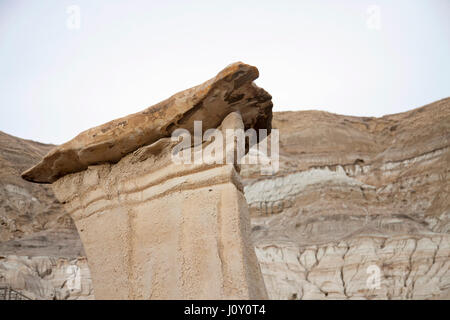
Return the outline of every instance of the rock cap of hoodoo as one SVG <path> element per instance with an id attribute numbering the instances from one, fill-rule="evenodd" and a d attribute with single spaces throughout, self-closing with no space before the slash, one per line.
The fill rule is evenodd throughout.
<path id="1" fill-rule="evenodd" d="M 259 75 L 258 68 L 240 62 L 236 62 L 228 66 L 211 79 L 197 86 L 178 93 L 163 101 L 140 112 L 126 116 L 87 130 L 81 133 L 73 139 L 51 150 L 39 163 L 22 174 L 22 178 L 29 181 L 39 183 L 52 183 L 64 175 L 84 170 L 89 166 L 108 162 L 115 163 L 125 156 L 141 147 L 152 143 L 164 137 L 169 137 L 175 129 L 182 128 L 193 132 L 194 121 L 202 121 L 202 130 L 218 127 L 225 116 L 234 111 L 239 111 L 242 116 L 245 128 L 268 129 L 270 134 L 272 115 L 272 97 L 263 89 L 256 86 L 253 82 Z"/>

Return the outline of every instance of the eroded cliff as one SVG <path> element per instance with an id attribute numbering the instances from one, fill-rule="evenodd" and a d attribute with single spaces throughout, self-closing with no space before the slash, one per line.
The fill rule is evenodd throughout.
<path id="1" fill-rule="evenodd" d="M 450 99 L 445 99 L 405 113 L 376 118 L 350 117 L 318 111 L 306 111 L 274 113 L 272 127 L 280 129 L 280 170 L 276 176 L 260 176 L 258 169 L 243 166 L 241 174 L 245 176 L 245 192 L 252 214 L 253 238 L 269 296 L 275 299 L 341 298 L 398 299 L 448 298 L 450 282 L 449 221 L 449 175 Z M 20 180 L 18 173 L 48 151 L 48 147 L 22 165 L 23 158 L 34 150 L 35 145 L 21 144 L 20 139 L 8 136 L 9 141 L 4 139 L 0 148 L 3 162 L 13 146 L 17 158 L 1 168 L 2 212 L 4 222 L 8 216 L 8 228 L 1 226 L 0 236 L 9 241 L 0 243 L 0 253 L 5 257 L 2 261 L 17 260 L 9 255 L 36 256 L 45 249 L 45 255 L 58 257 L 63 250 L 74 259 L 79 253 L 69 250 L 77 240 L 80 245 L 79 237 L 64 236 L 64 231 L 47 231 L 50 226 L 65 226 L 68 217 L 54 200 L 51 190 L 44 198 L 39 196 L 47 186 L 34 185 Z M 381 269 L 380 289 L 371 289 L 367 282 L 371 275 L 368 268 L 375 265 Z M 39 228 L 27 227 L 35 221 L 31 216 L 22 223 L 18 216 L 27 213 L 43 212 Z M 25 209 L 33 202 L 33 197 L 45 204 L 42 211 Z M 29 193 L 15 192 L 8 184 L 24 188 Z M 12 207 L 10 203 L 23 201 L 28 205 Z M 5 204 L 14 208 L 14 212 L 5 208 Z M 43 290 L 36 286 L 36 295 Z M 86 284 L 91 280 L 86 275 Z M 16 227 L 10 228 L 14 221 Z"/>
<path id="2" fill-rule="evenodd" d="M 248 167 L 242 174 L 247 177 L 245 192 L 253 217 L 253 237 L 270 297 L 276 299 L 327 298 L 431 298 L 446 294 L 450 287 L 450 237 L 449 233 L 450 195 L 449 171 L 450 155 L 450 99 L 446 99 L 408 112 L 376 118 L 342 116 L 319 111 L 287 112 L 275 114 L 272 127 L 280 129 L 281 169 L 277 176 L 262 179 L 255 174 L 255 168 Z M 381 284 L 377 290 L 367 285 L 371 265 L 380 269 Z"/>

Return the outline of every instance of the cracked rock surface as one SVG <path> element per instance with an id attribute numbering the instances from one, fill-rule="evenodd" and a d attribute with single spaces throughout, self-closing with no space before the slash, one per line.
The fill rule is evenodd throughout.
<path id="1" fill-rule="evenodd" d="M 319 111 L 283 112 L 274 114 L 273 128 L 280 129 L 280 170 L 276 176 L 258 177 L 257 168 L 245 166 L 241 172 L 246 178 L 245 194 L 253 217 L 253 237 L 269 296 L 274 299 L 427 299 L 448 297 L 450 288 L 450 173 L 450 98 L 408 112 L 376 118 L 348 117 Z M 374 286 L 374 269 L 379 275 L 379 284 Z"/>
<path id="2" fill-rule="evenodd" d="M 241 174 L 245 177 L 245 191 L 252 215 L 253 239 L 269 296 L 274 299 L 450 299 L 450 223 L 449 143 L 450 135 L 450 98 L 408 112 L 377 118 L 343 116 L 319 111 L 307 111 L 274 113 L 272 127 L 280 129 L 280 171 L 274 176 L 259 176 L 260 169 L 242 166 Z M 84 254 L 79 238 L 63 230 L 75 230 L 72 222 L 63 211 L 46 185 L 31 184 L 20 179 L 20 172 L 48 152 L 51 147 L 0 134 L 0 238 L 0 278 L 22 289 L 24 280 L 37 285 L 26 285 L 37 297 L 50 299 L 48 292 L 55 292 L 45 284 L 34 266 L 30 267 L 29 259 L 44 255 L 50 259 L 74 261 Z M 56 298 L 94 298 L 88 289 L 74 295 L 56 294 Z M 11 260 L 15 262 L 8 265 L 25 275 L 6 275 L 4 263 Z M 380 281 L 378 289 L 374 280 L 371 265 L 379 268 Z M 82 272 L 83 283 L 90 284 L 90 275 Z M 59 288 L 63 282 L 47 281 L 54 288 Z M 34 199 L 38 199 L 41 206 L 37 211 Z"/>
<path id="3" fill-rule="evenodd" d="M 10 255 L 11 256 L 0 256 L 0 286 L 6 284 L 16 291 L 20 292 L 30 299 L 63 300 L 78 300 L 93 299 L 93 291 L 89 269 L 86 259 L 81 257 L 72 259 L 51 257 L 47 256 L 34 256 L 34 257 Z"/>

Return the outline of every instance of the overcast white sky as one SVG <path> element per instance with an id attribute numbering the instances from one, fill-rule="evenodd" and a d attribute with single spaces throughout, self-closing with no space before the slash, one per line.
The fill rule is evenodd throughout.
<path id="1" fill-rule="evenodd" d="M 179 91 L 198 84 L 212 77 L 229 63 L 241 61 L 257 66 L 261 73 L 256 83 L 272 94 L 275 111 L 319 109 L 341 114 L 375 116 L 405 111 L 450 96 L 450 0 L 366 1 L 362 0 L 296 1 L 211 1 L 126 1 L 0 0 L 0 130 L 13 135 L 48 143 L 63 143 L 88 128 L 143 109 Z M 75 4 L 80 11 L 80 24 L 77 30 L 76 13 L 68 7 Z"/>

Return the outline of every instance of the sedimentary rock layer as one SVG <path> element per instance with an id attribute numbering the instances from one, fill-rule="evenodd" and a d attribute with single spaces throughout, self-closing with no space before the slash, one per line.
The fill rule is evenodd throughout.
<path id="1" fill-rule="evenodd" d="M 58 199 L 65 204 L 65 208 L 74 220 L 87 254 L 97 299 L 265 299 L 267 295 L 253 246 L 250 239 L 250 219 L 239 176 L 233 164 L 179 164 L 172 161 L 172 142 L 167 138 L 141 148 L 121 159 L 118 163 L 90 166 L 87 170 L 67 175 L 54 182 L 52 186 Z M 237 113 L 232 113 L 223 120 L 221 126 L 224 131 L 230 126 L 243 127 L 242 117 Z"/>
<path id="2" fill-rule="evenodd" d="M 376 118 L 350 117 L 318 111 L 306 111 L 274 113 L 273 126 L 281 130 L 280 169 L 277 177 L 259 176 L 259 169 L 243 167 L 241 172 L 245 177 L 245 192 L 252 216 L 253 236 L 269 297 L 276 299 L 303 299 L 360 298 L 373 299 L 450 298 L 449 287 L 448 245 L 450 196 L 448 136 L 450 131 L 450 98 L 405 113 Z M 32 196 L 48 206 L 54 201 L 45 202 L 40 195 L 41 186 L 17 180 L 23 161 L 32 161 L 22 158 L 35 150 L 17 138 L 13 143 L 0 145 L 0 157 L 15 160 L 0 168 L 2 185 L 13 184 L 28 190 L 29 195 L 23 196 L 16 193 L 2 193 L 0 200 L 14 200 L 17 204 L 14 208 L 16 217 L 29 211 L 23 203 L 32 202 Z M 39 233 L 29 245 L 18 239 L 6 247 L 10 255 L 15 249 L 21 255 L 39 255 L 44 244 Z M 63 233 L 58 237 L 47 237 L 53 245 L 46 247 L 50 256 L 74 247 Z M 381 268 L 381 284 L 379 290 L 371 290 L 366 283 L 370 275 L 366 270 L 373 263 Z M 55 218 L 64 215 L 60 214 L 40 214 L 41 228 L 60 223 Z M 16 221 L 16 230 L 23 230 L 27 235 L 31 231 L 11 214 L 8 221 Z M 2 228 L 0 233 L 6 240 L 18 232 L 10 233 L 8 228 Z M 17 150 L 9 151 L 13 147 L 24 146 L 25 151 Z M 400 157 L 395 157 L 399 150 L 405 154 Z"/>
<path id="3" fill-rule="evenodd" d="M 20 178 L 20 173 L 39 161 L 53 146 L 14 137 L 0 131 L 0 252 L 4 253 L 1 248 L 2 246 L 1 242 L 17 240 L 35 233 L 40 232 L 44 233 L 51 228 L 61 230 L 63 234 L 68 229 L 74 231 L 74 226 L 70 218 L 64 212 L 61 204 L 56 200 L 50 187 L 46 185 L 32 184 Z M 16 247 L 17 251 L 22 247 Z M 53 254 L 58 254 L 55 250 Z M 55 244 L 54 249 L 58 247 Z"/>
<path id="4" fill-rule="evenodd" d="M 124 156 L 145 145 L 149 145 L 161 138 L 169 137 L 176 128 L 183 128 L 193 132 L 193 121 L 202 121 L 203 130 L 218 127 L 226 115 L 234 111 L 239 111 L 242 116 L 245 128 L 266 129 L 270 132 L 272 115 L 272 107 L 271 96 L 264 90 L 256 86 L 253 82 L 259 75 L 257 68 L 243 63 L 238 62 L 228 66 L 215 77 L 202 84 L 178 93 L 167 99 L 142 111 L 107 123 L 83 132 L 72 140 L 57 147 L 51 151 L 36 165 L 22 174 L 23 178 L 29 181 L 44 183 L 51 183 L 66 174 L 84 170 L 90 165 L 105 163 L 114 163 L 118 161 Z"/>
<path id="5" fill-rule="evenodd" d="M 424 235 L 402 236 L 360 235 L 325 244 L 300 246 L 295 243 L 283 242 L 257 245 L 256 250 L 270 298 L 275 299 L 427 299 L 444 296 L 450 287 L 449 271 L 450 267 L 450 234 L 430 234 Z M 379 273 L 379 287 L 373 281 L 375 276 L 374 267 Z"/>
<path id="6" fill-rule="evenodd" d="M 245 193 L 253 219 L 253 238 L 270 298 L 276 299 L 341 298 L 393 299 L 428 299 L 448 294 L 450 287 L 450 99 L 445 99 L 430 105 L 404 113 L 377 118 L 369 118 L 342 116 L 319 111 L 287 112 L 275 114 L 273 127 L 280 130 L 281 170 L 273 177 L 258 177 L 256 168 L 243 167 L 241 172 L 245 178 Z M 381 283 L 379 289 L 370 289 L 366 282 L 370 276 L 366 269 L 373 264 L 380 269 Z"/>
<path id="7" fill-rule="evenodd" d="M 243 195 L 239 175 L 236 171 L 239 167 L 234 155 L 239 147 L 234 142 L 222 141 L 223 135 L 215 136 L 214 145 L 219 139 L 226 152 L 217 152 L 221 160 L 233 157 L 231 163 L 200 161 L 193 164 L 173 160 L 174 153 L 184 154 L 192 150 L 196 155 L 199 147 L 202 154 L 202 144 L 184 135 L 190 141 L 177 151 L 173 149 L 175 143 L 170 136 L 177 129 L 200 135 L 209 129 L 265 129 L 270 133 L 272 113 L 271 96 L 252 82 L 258 77 L 258 70 L 254 67 L 238 62 L 227 67 L 214 78 L 196 87 L 181 92 L 162 102 L 143 111 L 85 131 L 72 140 L 54 149 L 35 166 L 22 174 L 23 178 L 32 182 L 51 183 L 56 196 L 66 209 L 75 222 L 88 257 L 97 299 L 265 299 L 267 294 L 250 237 L 250 221 L 247 204 Z M 197 132 L 196 123 L 200 124 L 202 132 Z"/>
<path id="8" fill-rule="evenodd" d="M 30 299 L 45 300 L 82 300 L 94 298 L 91 278 L 86 258 L 82 257 L 70 259 L 45 256 L 36 256 L 32 257 L 13 255 L 7 255 L 5 256 L 0 256 L 0 287 L 7 286 L 21 293 Z"/>

